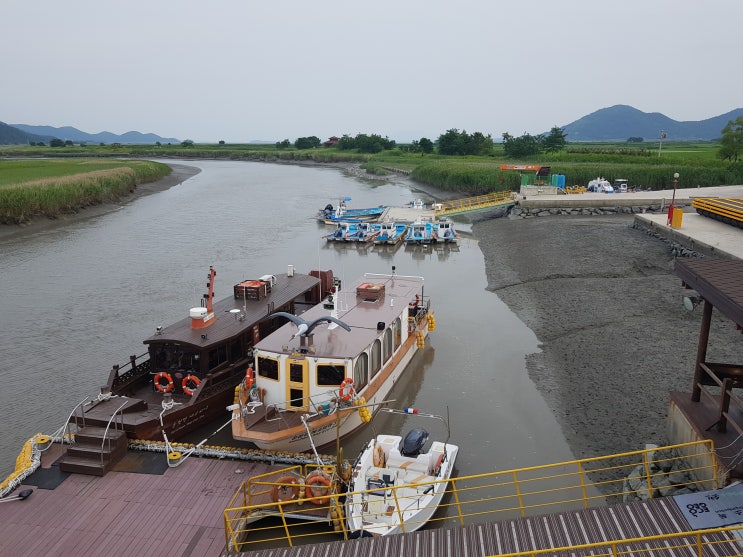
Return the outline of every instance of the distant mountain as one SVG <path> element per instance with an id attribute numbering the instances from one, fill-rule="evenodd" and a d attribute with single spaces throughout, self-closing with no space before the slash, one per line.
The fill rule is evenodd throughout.
<path id="1" fill-rule="evenodd" d="M 0 145 L 27 144 L 31 142 L 37 143 L 42 142 L 48 143 L 53 137 L 31 134 L 9 125 L 3 122 L 0 122 Z"/>
<path id="2" fill-rule="evenodd" d="M 666 139 L 672 141 L 707 141 L 720 139 L 721 131 L 728 122 L 743 115 L 743 108 L 739 108 L 724 114 L 704 120 L 679 122 L 659 113 L 646 113 L 627 105 L 616 105 L 611 107 L 601 109 L 562 127 L 568 142 L 595 141 L 625 141 L 631 137 L 641 137 L 646 141 L 659 139 L 661 131 L 666 132 Z"/>
<path id="3" fill-rule="evenodd" d="M 151 133 L 144 134 L 136 131 L 130 131 L 120 135 L 109 132 L 102 132 L 94 134 L 90 134 L 69 126 L 65 127 L 37 126 L 21 124 L 11 124 L 11 126 L 23 132 L 40 136 L 44 136 L 50 138 L 56 138 L 65 141 L 69 140 L 75 143 L 103 143 L 108 144 L 112 143 L 131 144 L 154 144 L 159 141 L 161 143 L 180 143 L 180 140 L 173 138 L 164 138 Z M 5 143 L 0 135 L 0 144 L 7 144 Z M 24 143 L 27 141 L 23 141 L 19 143 Z"/>

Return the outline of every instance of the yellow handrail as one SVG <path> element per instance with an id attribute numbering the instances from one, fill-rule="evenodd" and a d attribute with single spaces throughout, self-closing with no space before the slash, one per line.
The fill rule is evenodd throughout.
<path id="1" fill-rule="evenodd" d="M 701 490 L 718 488 L 717 463 L 712 440 L 695 442 L 510 470 L 494 471 L 450 478 L 443 498 L 429 524 L 462 526 L 473 522 L 492 521 L 601 506 L 630 497 L 654 497 L 669 467 L 687 476 L 689 481 L 675 486 L 692 485 Z M 282 477 L 292 474 L 302 477 L 307 471 L 307 467 L 296 466 L 253 477 L 241 486 L 224 512 L 226 546 L 237 551 L 247 551 L 268 543 L 284 542 L 291 546 L 297 541 L 308 538 L 314 543 L 336 539 L 339 534 L 347 539 L 349 533 L 344 518 L 331 518 L 331 512 L 342 512 L 345 493 L 330 493 L 324 506 L 312 505 L 310 500 L 302 497 L 304 490 L 300 484 L 300 496 L 290 501 L 273 501 L 268 495 Z M 391 508 L 400 508 L 399 501 L 405 497 L 398 491 L 410 485 L 391 485 L 387 496 Z M 625 479 L 634 472 L 646 482 L 644 487 L 631 487 Z M 309 531 L 306 522 L 287 522 L 287 516 L 295 518 L 305 514 L 315 522 Z M 421 524 L 407 523 L 402 525 L 403 532 L 413 530 Z M 258 520 L 274 516 L 274 521 L 258 526 Z M 447 482 L 427 480 L 426 485 Z M 367 490 L 354 493 L 368 495 Z"/>

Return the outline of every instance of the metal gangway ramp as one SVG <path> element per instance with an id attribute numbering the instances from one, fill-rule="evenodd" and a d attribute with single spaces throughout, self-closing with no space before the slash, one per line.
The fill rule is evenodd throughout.
<path id="1" fill-rule="evenodd" d="M 505 191 L 501 192 L 495 192 L 483 195 L 463 198 L 455 200 L 433 203 L 433 209 L 437 218 L 453 215 L 496 208 L 507 208 L 516 204 L 516 195 L 510 191 Z"/>

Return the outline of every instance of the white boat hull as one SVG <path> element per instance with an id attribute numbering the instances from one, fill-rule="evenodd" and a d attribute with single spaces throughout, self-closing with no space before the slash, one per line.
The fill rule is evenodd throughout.
<path id="1" fill-rule="evenodd" d="M 380 435 L 370 441 L 355 464 L 346 501 L 346 514 L 347 526 L 350 532 L 364 532 L 377 537 L 418 530 L 432 518 L 443 498 L 452 474 L 458 450 L 456 445 L 434 441 L 428 451 L 415 457 L 403 456 L 398 449 L 402 437 L 391 435 Z M 385 455 L 381 463 L 375 451 L 382 451 Z"/>

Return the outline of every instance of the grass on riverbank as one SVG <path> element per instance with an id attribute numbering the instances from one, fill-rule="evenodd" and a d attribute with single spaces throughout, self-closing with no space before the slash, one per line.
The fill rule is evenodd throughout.
<path id="1" fill-rule="evenodd" d="M 98 170 L 93 165 L 113 165 L 136 164 L 134 160 L 126 163 L 111 157 L 152 158 L 238 160 L 280 163 L 358 164 L 372 177 L 395 171 L 403 172 L 422 184 L 463 195 L 477 195 L 500 191 L 517 191 L 521 183 L 521 172 L 500 170 L 502 164 L 525 164 L 549 166 L 551 174 L 565 174 L 567 186 L 587 185 L 589 181 L 601 176 L 611 181 L 618 178 L 627 179 L 630 185 L 644 189 L 659 190 L 673 188 L 673 173 L 680 173 L 678 188 L 743 184 L 743 162 L 731 163 L 717 159 L 719 144 L 711 142 L 690 143 L 670 142 L 662 150 L 651 144 L 568 144 L 563 151 L 515 160 L 506 157 L 500 144 L 496 144 L 487 156 L 444 156 L 437 154 L 410 153 L 405 145 L 373 155 L 322 147 L 314 149 L 279 148 L 268 144 L 123 145 L 75 146 L 56 148 L 23 145 L 0 147 L 0 156 L 17 157 L 57 157 L 58 169 L 67 165 L 76 172 L 84 172 L 83 165 L 89 165 L 88 170 Z M 53 208 L 39 209 L 36 205 L 29 211 L 23 211 L 24 201 L 18 201 L 15 212 L 6 212 L 0 198 L 0 220 L 11 223 L 34 214 L 57 214 L 65 209 Z M 56 206 L 63 207 L 89 204 L 86 191 L 83 201 L 77 205 L 66 200 Z M 40 164 L 44 159 L 34 158 L 30 164 Z M 104 192 L 101 201 L 109 194 Z"/>
<path id="2" fill-rule="evenodd" d="M 35 216 L 55 217 L 64 213 L 75 212 L 81 208 L 115 200 L 133 191 L 138 184 L 159 180 L 171 173 L 171 169 L 166 165 L 149 161 L 88 160 L 84 161 L 71 159 L 59 160 L 46 160 L 0 161 L 0 224 L 20 224 Z"/>

